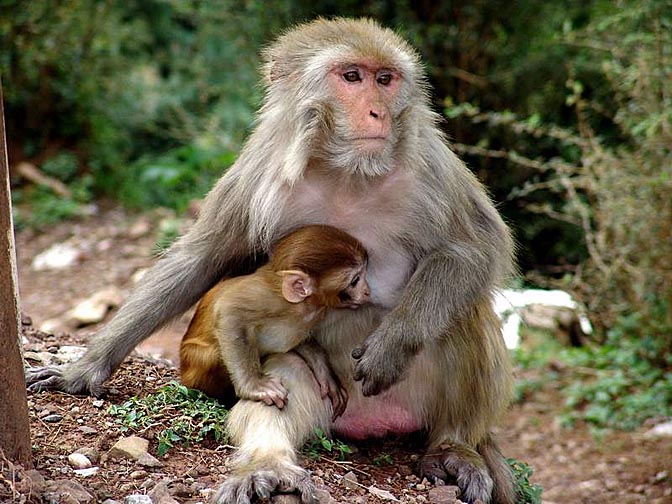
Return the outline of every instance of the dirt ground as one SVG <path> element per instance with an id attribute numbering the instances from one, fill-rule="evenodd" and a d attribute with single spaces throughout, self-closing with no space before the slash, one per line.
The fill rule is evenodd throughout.
<path id="1" fill-rule="evenodd" d="M 29 394 L 29 405 L 36 469 L 45 479 L 47 488 L 59 481 L 77 482 L 90 496 L 73 496 L 61 502 L 102 502 L 110 498 L 122 502 L 129 494 L 144 494 L 156 489 L 159 483 L 166 483 L 170 495 L 157 502 L 204 502 L 228 472 L 228 460 L 234 449 L 210 441 L 186 448 L 172 448 L 160 467 L 146 468 L 129 461 L 103 460 L 94 476 L 77 476 L 66 460 L 78 448 L 92 447 L 102 455 L 123 435 L 106 411 L 110 404 L 119 404 L 133 395 L 149 393 L 177 376 L 173 365 L 133 355 L 107 385 L 108 394 L 103 401 L 57 393 Z M 535 392 L 522 403 L 513 405 L 497 431 L 504 455 L 527 462 L 534 470 L 533 482 L 544 487 L 543 501 L 550 504 L 672 503 L 672 438 L 646 439 L 643 431 L 612 433 L 597 441 L 582 424 L 571 430 L 560 427 L 556 419 L 562 400 L 559 389 L 566 384 L 557 383 Z M 126 296 L 137 272 L 153 263 L 152 252 L 164 214 L 129 215 L 115 206 L 102 204 L 99 212 L 87 218 L 62 223 L 42 232 L 24 231 L 16 234 L 22 311 L 37 328 L 49 321 L 55 336 L 29 330 L 27 350 L 54 352 L 61 345 L 85 345 L 97 325 L 80 328 L 67 327 L 65 313 L 82 300 L 107 287 L 118 286 Z M 351 444 L 356 452 L 342 461 L 328 455 L 305 462 L 322 491 L 320 502 L 382 502 L 392 496 L 402 502 L 439 502 L 432 486 L 412 475 L 419 439 L 406 437 Z M 69 242 L 80 252 L 77 264 L 65 269 L 35 271 L 31 264 L 35 256 L 55 243 Z M 140 347 L 140 352 L 175 360 L 177 344 L 189 318 L 184 318 Z M 7 464 L 0 461 L 0 502 L 49 501 L 34 488 L 31 495 L 25 484 L 12 480 Z M 357 483 L 345 485 L 343 476 L 353 472 Z M 151 438 L 149 452 L 156 456 L 156 441 Z M 50 416 L 60 418 L 54 422 L 44 420 Z M 368 490 L 372 486 L 384 493 Z"/>

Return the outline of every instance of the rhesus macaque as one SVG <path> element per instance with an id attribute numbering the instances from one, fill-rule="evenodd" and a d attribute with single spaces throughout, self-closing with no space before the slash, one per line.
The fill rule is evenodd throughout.
<path id="1" fill-rule="evenodd" d="M 357 308 L 368 301 L 370 293 L 366 278 L 366 251 L 360 242 L 346 233 L 330 226 L 313 225 L 301 228 L 280 240 L 274 249 L 269 263 L 250 275 L 223 280 L 207 293 L 201 301 L 180 346 L 180 370 L 182 383 L 190 387 L 199 389 L 214 397 L 230 400 L 233 386 L 237 398 L 262 401 L 282 409 L 287 399 L 287 391 L 279 379 L 262 372 L 260 359 L 272 353 L 285 353 L 293 349 L 303 358 L 313 371 L 323 397 L 330 397 L 335 417 L 342 415 L 347 403 L 347 393 L 333 376 L 326 357 L 320 348 L 307 342 L 311 330 L 322 318 L 327 308 Z"/>
<path id="2" fill-rule="evenodd" d="M 349 396 L 345 412 L 332 422 L 330 407 L 316 390 L 312 372 L 303 359 L 292 353 L 270 355 L 262 371 L 281 380 L 293 395 L 282 410 L 244 399 L 231 408 L 228 431 L 239 448 L 230 474 L 213 499 L 218 503 L 248 504 L 254 498 L 294 489 L 303 503 L 313 502 L 314 487 L 306 471 L 298 465 L 296 451 L 317 426 L 344 437 L 361 438 L 422 430 L 427 431 L 427 453 L 419 459 L 418 471 L 423 478 L 454 481 L 462 490 L 461 500 L 506 503 L 515 502 L 512 476 L 489 431 L 510 401 L 512 376 L 499 322 L 491 305 L 493 292 L 513 270 L 513 243 L 508 230 L 480 183 L 448 146 L 431 106 L 426 79 L 418 55 L 401 37 L 371 20 L 319 19 L 286 32 L 265 53 L 266 94 L 253 131 L 235 164 L 224 174 L 207 197 L 197 222 L 157 263 L 80 360 L 63 369 L 45 368 L 28 374 L 33 389 L 59 389 L 74 393 L 101 394 L 103 383 L 138 343 L 174 316 L 186 310 L 223 277 L 245 274 L 278 238 L 303 225 L 317 223 L 333 225 L 360 239 L 369 254 L 367 273 L 372 303 L 356 310 L 332 310 L 316 328 L 315 337 Z"/>

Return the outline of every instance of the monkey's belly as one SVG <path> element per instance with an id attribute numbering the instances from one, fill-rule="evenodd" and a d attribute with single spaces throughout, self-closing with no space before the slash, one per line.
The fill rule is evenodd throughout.
<path id="1" fill-rule="evenodd" d="M 366 399 L 354 408 L 349 404 L 344 414 L 335 421 L 332 429 L 339 435 L 352 439 L 362 439 L 374 437 L 382 437 L 388 434 L 399 434 L 415 432 L 422 429 L 423 425 L 419 418 L 405 406 L 395 402 L 393 398 L 384 397 Z"/>

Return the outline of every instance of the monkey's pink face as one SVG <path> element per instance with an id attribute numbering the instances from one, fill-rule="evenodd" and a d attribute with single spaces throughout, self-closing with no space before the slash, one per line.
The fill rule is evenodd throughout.
<path id="1" fill-rule="evenodd" d="M 390 106 L 398 93 L 401 81 L 399 72 L 362 62 L 339 65 L 330 72 L 329 79 L 336 97 L 343 108 L 349 121 L 351 138 L 346 139 L 364 150 L 371 151 L 382 151 L 388 142 L 392 132 L 392 116 Z"/>

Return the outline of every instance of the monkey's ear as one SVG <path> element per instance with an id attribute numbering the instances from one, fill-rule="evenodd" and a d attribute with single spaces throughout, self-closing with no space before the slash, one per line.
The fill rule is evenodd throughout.
<path id="1" fill-rule="evenodd" d="M 307 274 L 298 270 L 287 270 L 278 272 L 282 277 L 282 295 L 289 303 L 300 303 L 313 293 L 314 287 L 312 278 Z"/>

